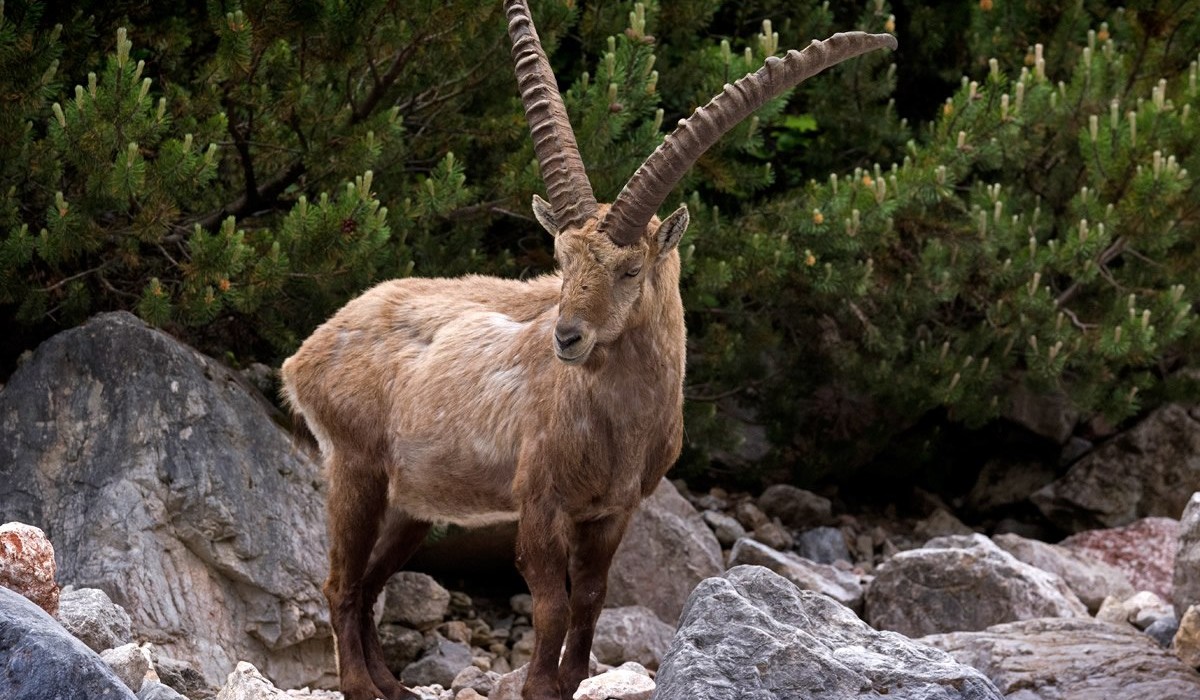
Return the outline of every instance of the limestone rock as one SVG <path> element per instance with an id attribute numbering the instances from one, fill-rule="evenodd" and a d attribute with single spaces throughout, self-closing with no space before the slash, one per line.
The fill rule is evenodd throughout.
<path id="1" fill-rule="evenodd" d="M 1147 516 L 1180 517 L 1191 495 L 1200 489 L 1200 405 L 1168 404 L 1156 410 L 1131 429 L 1091 452 L 1075 463 L 1063 477 L 1033 494 L 1032 500 L 1053 523 L 1070 532 L 1122 526 Z"/>
<path id="2" fill-rule="evenodd" d="M 108 649 L 101 652 L 100 657 L 126 686 L 135 693 L 139 692 L 145 679 L 151 668 L 149 660 L 136 643 L 130 643 L 112 649 Z"/>
<path id="3" fill-rule="evenodd" d="M 1176 613 L 1181 618 L 1189 606 L 1200 603 L 1200 492 L 1192 494 L 1180 521 L 1173 571 L 1173 595 Z"/>
<path id="4" fill-rule="evenodd" d="M 1166 600 L 1173 600 L 1172 582 L 1175 558 L 1179 537 L 1179 522 L 1171 518 L 1143 518 L 1125 527 L 1089 531 L 1076 534 L 1060 542 L 1061 546 L 1106 562 L 1124 573 L 1135 589 L 1151 591 Z"/>
<path id="5" fill-rule="evenodd" d="M 486 697 L 491 693 L 496 683 L 500 679 L 500 674 L 490 671 L 484 671 L 475 666 L 468 666 L 456 675 L 449 686 L 453 692 L 458 693 L 464 689 L 472 689 L 482 696 Z"/>
<path id="6" fill-rule="evenodd" d="M 787 699 L 838 700 L 887 697 L 891 700 L 998 700 L 1002 697 L 981 673 L 957 663 L 946 654 L 893 633 L 874 631 L 843 606 L 818 593 L 801 591 L 783 577 L 759 566 L 737 566 L 720 577 L 705 580 L 690 597 L 673 644 L 656 677 L 656 700 L 783 700 Z"/>
<path id="7" fill-rule="evenodd" d="M 861 610 L 863 602 L 863 588 L 856 575 L 832 566 L 810 561 L 789 553 L 776 551 L 762 544 L 749 539 L 742 539 L 737 542 L 730 553 L 730 566 L 752 565 L 764 567 L 785 578 L 802 590 L 813 591 L 824 594 L 854 610 Z"/>
<path id="8" fill-rule="evenodd" d="M 975 483 L 967 497 L 967 502 L 976 512 L 987 512 L 1014 505 L 1025 501 L 1033 493 L 1055 480 L 1056 474 L 1052 466 L 1039 461 L 1014 463 L 997 459 L 993 459 L 986 462 L 977 477 Z"/>
<path id="9" fill-rule="evenodd" d="M 426 630 L 431 629 L 441 622 L 446 615 L 450 604 L 450 593 L 427 574 L 411 571 L 400 571 L 392 576 L 385 588 L 383 622 L 401 624 L 417 629 Z"/>
<path id="10" fill-rule="evenodd" d="M 946 650 L 959 661 L 983 671 L 1008 698 L 1023 700 L 1148 700 L 1190 700 L 1200 696 L 1200 676 L 1145 636 L 1128 627 L 1120 627 L 1088 618 L 1031 619 L 998 625 L 983 631 L 959 632 L 923 637 L 919 641 Z"/>
<path id="11" fill-rule="evenodd" d="M 583 680 L 573 695 L 573 700 L 650 700 L 655 690 L 655 682 L 646 675 L 623 669 L 615 669 Z"/>
<path id="12" fill-rule="evenodd" d="M 426 644 L 424 635 L 418 631 L 398 624 L 383 623 L 378 626 L 378 632 L 385 659 L 385 663 L 394 673 L 398 673 L 407 665 L 417 660 L 425 649 Z"/>
<path id="13" fill-rule="evenodd" d="M 805 530 L 800 533 L 795 542 L 795 552 L 798 556 L 818 563 L 831 565 L 838 561 L 852 562 L 851 556 L 844 535 L 840 529 L 825 526 Z"/>
<path id="14" fill-rule="evenodd" d="M 867 619 L 874 628 L 894 631 L 913 637 L 949 631 L 980 630 L 998 623 L 1042 617 L 1082 617 L 1087 615 L 1086 608 L 1058 576 L 1021 562 L 981 535 L 944 537 L 932 540 L 922 548 L 898 553 L 879 567 L 867 594 L 866 607 Z"/>
<path id="15" fill-rule="evenodd" d="M 718 574 L 724 568 L 720 545 L 702 518 L 672 484 L 664 479 L 633 517 L 609 571 L 606 607 L 641 605 L 651 609 L 665 622 L 672 624 L 676 621 L 689 593 L 704 578 Z"/>
<path id="16" fill-rule="evenodd" d="M 1143 630 L 1145 634 L 1156 642 L 1161 648 L 1170 648 L 1180 626 L 1178 618 L 1173 614 L 1160 618 L 1153 622 Z"/>
<path id="17" fill-rule="evenodd" d="M 995 544 L 1022 562 L 1059 576 L 1092 612 L 1097 611 L 1106 597 L 1111 596 L 1125 598 L 1134 594 L 1134 589 L 1123 572 L 1115 567 L 1085 553 L 1012 534 L 1000 534 L 992 538 Z"/>
<path id="18" fill-rule="evenodd" d="M 1010 392 L 1005 412 L 1005 417 L 1033 432 L 1049 439 L 1060 445 L 1066 443 L 1070 437 L 1079 418 L 1079 413 L 1068 396 L 1057 392 L 1048 394 L 1035 392 L 1021 383 L 1016 383 Z"/>
<path id="19" fill-rule="evenodd" d="M 95 653 L 69 634 L 42 609 L 24 597 L 4 587 L 0 587 L 0 697 L 24 700 L 62 700 L 68 698 L 87 698 L 91 700 L 134 700 L 134 695 Z"/>
<path id="20" fill-rule="evenodd" d="M 773 549 L 783 551 L 790 550 L 794 543 L 793 537 L 780 523 L 777 517 L 774 521 L 763 523 L 752 534 L 753 538 L 764 545 Z"/>
<path id="21" fill-rule="evenodd" d="M 746 530 L 735 518 L 713 510 L 706 510 L 702 515 L 705 521 L 713 531 L 716 538 L 722 547 L 729 547 L 739 538 L 746 536 Z"/>
<path id="22" fill-rule="evenodd" d="M 124 609 L 112 602 L 108 595 L 101 590 L 92 588 L 75 588 L 68 586 L 61 591 L 58 619 L 65 629 L 96 652 L 117 647 L 133 641 L 130 618 Z"/>
<path id="23" fill-rule="evenodd" d="M 1130 624 L 1142 631 L 1159 619 L 1174 617 L 1173 607 L 1156 594 L 1149 591 L 1142 591 L 1123 599 L 1110 596 L 1105 599 L 1096 614 L 1097 619 L 1117 624 Z"/>
<path id="24" fill-rule="evenodd" d="M 291 445 L 290 436 L 274 422 L 267 403 L 236 374 L 126 313 L 110 313 L 48 339 L 12 376 L 0 400 L 0 513 L 42 527 L 55 544 L 61 580 L 104 590 L 131 615 L 135 635 L 162 647 L 165 654 L 194 663 L 213 685 L 220 685 L 237 660 L 250 660 L 290 687 L 334 679 L 331 636 L 321 586 L 327 571 L 325 522 L 318 465 Z"/>
<path id="25" fill-rule="evenodd" d="M 137 694 L 138 700 L 190 700 L 171 687 L 159 681 L 146 680 Z"/>
<path id="26" fill-rule="evenodd" d="M 601 663 L 617 665 L 627 661 L 636 661 L 646 668 L 657 669 L 670 644 L 675 629 L 663 622 L 649 609 L 642 606 L 627 606 L 618 608 L 608 608 L 602 611 L 597 623 L 593 644 L 593 651 Z"/>
<path id="27" fill-rule="evenodd" d="M 1193 669 L 1200 668 L 1200 605 L 1191 605 L 1185 612 L 1179 622 L 1179 627 L 1174 637 L 1172 645 L 1176 654 L 1185 665 Z"/>
<path id="28" fill-rule="evenodd" d="M 777 484 L 768 487 L 758 499 L 758 505 L 768 517 L 777 517 L 786 525 L 797 528 L 810 527 L 823 524 L 832 517 L 832 504 L 828 499 L 808 491 L 785 484 Z"/>
<path id="29" fill-rule="evenodd" d="M 41 529 L 21 522 L 8 522 L 0 526 L 0 586 L 13 590 L 27 598 L 53 616 L 58 614 L 60 591 L 55 578 L 56 567 L 53 547 Z"/>
<path id="30" fill-rule="evenodd" d="M 449 688 L 458 674 L 465 668 L 472 665 L 472 654 L 469 646 L 448 640 L 438 635 L 434 645 L 419 659 L 403 669 L 400 678 L 405 685 L 431 685 L 436 684 Z"/>

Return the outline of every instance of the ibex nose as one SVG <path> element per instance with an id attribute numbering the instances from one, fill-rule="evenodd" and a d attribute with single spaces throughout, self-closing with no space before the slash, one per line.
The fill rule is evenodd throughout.
<path id="1" fill-rule="evenodd" d="M 555 329 L 555 339 L 560 350 L 565 350 L 574 345 L 582 339 L 582 324 L 576 319 L 562 319 L 560 318 L 556 324 Z"/>

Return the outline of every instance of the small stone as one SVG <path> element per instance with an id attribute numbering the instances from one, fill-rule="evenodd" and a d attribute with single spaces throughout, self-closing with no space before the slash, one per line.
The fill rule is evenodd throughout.
<path id="1" fill-rule="evenodd" d="M 474 668 L 470 648 L 463 644 L 437 636 L 435 643 L 421 658 L 405 667 L 401 674 L 401 680 L 406 685 L 433 685 L 450 686 L 457 675 L 465 668 Z"/>
<path id="2" fill-rule="evenodd" d="M 1172 613 L 1170 616 L 1159 618 L 1145 628 L 1144 633 L 1153 639 L 1163 648 L 1169 648 L 1179 628 L 1179 621 Z"/>
<path id="3" fill-rule="evenodd" d="M 597 622 L 593 643 L 593 650 L 599 661 L 608 664 L 619 664 L 625 661 L 636 661 L 645 666 L 657 669 L 669 647 L 675 630 L 656 616 L 653 611 L 642 606 L 628 606 L 617 608 L 607 608 L 602 611 Z"/>
<path id="4" fill-rule="evenodd" d="M 470 630 L 464 622 L 458 620 L 454 620 L 445 623 L 438 627 L 438 631 L 446 638 L 463 644 L 470 645 L 472 637 Z"/>
<path id="5" fill-rule="evenodd" d="M 33 602 L 52 616 L 58 616 L 60 590 L 55 579 L 55 563 L 53 546 L 40 528 L 18 522 L 8 522 L 0 526 L 0 585 L 16 592 Z"/>
<path id="6" fill-rule="evenodd" d="M 472 688 L 465 688 L 461 690 L 454 696 L 455 700 L 483 700 L 488 696 L 482 695 Z"/>
<path id="7" fill-rule="evenodd" d="M 502 676 L 511 672 L 512 668 L 507 658 L 503 656 L 497 656 L 495 660 L 492 663 L 492 671 Z"/>
<path id="8" fill-rule="evenodd" d="M 768 517 L 777 517 L 785 524 L 791 527 L 800 528 L 823 524 L 832 518 L 832 504 L 829 500 L 816 494 L 785 484 L 776 484 L 766 489 L 758 500 L 758 505 Z"/>
<path id="9" fill-rule="evenodd" d="M 141 689 L 137 693 L 138 700 L 189 700 L 171 687 L 158 681 L 146 680 L 142 685 Z"/>
<path id="10" fill-rule="evenodd" d="M 938 537 L 956 535 L 973 535 L 974 531 L 949 512 L 943 509 L 937 509 L 929 516 L 915 525 L 914 532 L 920 539 L 932 539 Z"/>
<path id="11" fill-rule="evenodd" d="M 746 529 L 734 518 L 714 510 L 707 510 L 702 515 L 705 521 L 713 531 L 719 543 L 724 547 L 730 547 L 736 540 L 746 536 Z"/>
<path id="12" fill-rule="evenodd" d="M 201 673 L 189 663 L 172 658 L 159 655 L 155 655 L 153 659 L 153 666 L 161 682 L 187 698 L 194 700 L 202 700 L 213 697 L 216 693 L 215 689 L 210 687 Z"/>
<path id="13" fill-rule="evenodd" d="M 378 632 L 386 663 L 389 668 L 396 672 L 418 659 L 424 650 L 426 645 L 424 637 L 420 632 L 401 625 L 389 623 L 383 623 L 378 626 Z"/>
<path id="14" fill-rule="evenodd" d="M 92 588 L 75 588 L 68 586 L 61 591 L 58 619 L 65 629 L 97 653 L 126 644 L 133 641 L 130 616 L 122 607 L 114 603 L 103 590 Z"/>
<path id="15" fill-rule="evenodd" d="M 492 642 L 492 630 L 486 622 L 478 618 L 467 620 L 465 622 L 471 633 L 470 642 L 473 645 L 485 647 Z"/>
<path id="16" fill-rule="evenodd" d="M 734 517 L 748 530 L 753 530 L 770 520 L 762 510 L 752 501 L 747 500 L 739 502 L 735 508 Z"/>
<path id="17" fill-rule="evenodd" d="M 481 670 L 474 666 L 468 666 L 456 675 L 449 686 L 451 690 L 457 693 L 465 688 L 473 689 L 483 696 L 487 696 L 491 693 L 500 677 L 500 674 L 494 672 Z"/>
<path id="18" fill-rule="evenodd" d="M 237 665 L 234 671 L 229 674 L 226 682 L 217 695 L 217 700 L 273 700 L 285 696 L 249 662 L 241 661 Z"/>
<path id="19" fill-rule="evenodd" d="M 451 597 L 449 592 L 428 575 L 419 572 L 403 571 L 393 576 L 386 588 L 383 622 L 397 623 L 423 630 L 431 629 L 441 622 L 448 612 Z"/>
<path id="20" fill-rule="evenodd" d="M 533 630 L 528 630 L 519 636 L 510 653 L 510 663 L 514 666 L 519 667 L 527 663 L 531 659 L 535 641 L 535 636 Z"/>
<path id="21" fill-rule="evenodd" d="M 1166 617 L 1174 617 L 1174 611 L 1173 606 L 1151 591 L 1139 591 L 1123 603 L 1129 611 L 1129 621 L 1140 630 L 1144 630 L 1156 621 Z"/>
<path id="22" fill-rule="evenodd" d="M 129 643 L 116 648 L 104 650 L 100 654 L 101 658 L 121 681 L 134 693 L 139 692 L 146 677 L 151 669 L 149 661 L 136 643 Z"/>
<path id="23" fill-rule="evenodd" d="M 492 659 L 490 656 L 482 654 L 476 654 L 472 659 L 472 665 L 476 668 L 485 672 L 491 670 L 492 663 Z M 477 651 L 474 648 L 473 651 Z"/>
<path id="24" fill-rule="evenodd" d="M 583 680 L 573 695 L 573 700 L 650 700 L 655 688 L 655 682 L 647 676 L 629 670 L 615 669 Z"/>
<path id="25" fill-rule="evenodd" d="M 771 522 L 764 523 L 757 528 L 752 535 L 754 539 L 776 550 L 783 551 L 790 550 L 794 542 L 792 536 L 782 525 L 777 519 Z"/>
<path id="26" fill-rule="evenodd" d="M 841 529 L 823 526 L 806 530 L 795 537 L 795 550 L 798 555 L 815 562 L 825 564 L 834 564 L 838 561 L 851 562 L 851 556 Z"/>
<path id="27" fill-rule="evenodd" d="M 474 619 L 477 615 L 473 600 L 467 593 L 459 591 L 451 591 L 448 614 L 457 619 Z"/>
<path id="28" fill-rule="evenodd" d="M 1193 668 L 1200 668 L 1200 605 L 1191 605 L 1185 612 L 1179 624 L 1179 628 L 1173 640 L 1173 647 L 1176 654 L 1185 664 Z"/>
<path id="29" fill-rule="evenodd" d="M 510 606 L 518 615 L 522 615 L 532 617 L 533 611 L 533 606 L 532 595 L 525 593 L 513 595 L 510 599 Z"/>

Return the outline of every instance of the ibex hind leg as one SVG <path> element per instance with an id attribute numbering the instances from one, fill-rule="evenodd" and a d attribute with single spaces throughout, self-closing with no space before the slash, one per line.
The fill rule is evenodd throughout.
<path id="1" fill-rule="evenodd" d="M 624 513 L 597 520 L 574 523 L 570 530 L 569 542 L 570 546 L 569 572 L 570 578 L 569 623 L 563 656 L 559 668 L 559 679 L 564 699 L 570 699 L 581 681 L 588 676 L 588 667 L 595 627 L 606 597 L 608 572 L 614 555 L 624 534 L 631 513 Z"/>
<path id="2" fill-rule="evenodd" d="M 403 566 L 422 543 L 430 528 L 430 523 L 415 520 L 402 511 L 390 509 L 385 517 L 383 527 L 370 558 L 363 581 L 363 592 L 362 635 L 369 674 L 374 682 L 385 694 L 386 700 L 409 700 L 418 697 L 399 682 L 387 666 L 373 616 L 373 605 L 391 576 Z"/>
<path id="3" fill-rule="evenodd" d="M 327 458 L 326 464 L 329 480 L 327 512 L 330 541 L 330 573 L 323 590 L 330 606 L 331 622 L 335 636 L 340 687 L 346 700 L 372 700 L 385 697 L 368 672 L 364 646 L 364 614 L 369 618 L 369 606 L 364 604 L 364 577 L 387 504 L 386 479 L 382 471 L 372 465 L 352 461 L 334 455 Z"/>

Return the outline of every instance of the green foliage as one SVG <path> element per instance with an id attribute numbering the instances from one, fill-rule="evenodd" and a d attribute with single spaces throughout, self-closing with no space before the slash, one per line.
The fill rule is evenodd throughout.
<path id="1" fill-rule="evenodd" d="M 840 30 L 897 31 L 902 48 L 838 66 L 767 105 L 721 140 L 691 171 L 665 209 L 686 198 L 694 221 L 682 249 L 689 332 L 688 457 L 694 468 L 738 466 L 738 425 L 765 425 L 775 449 L 764 465 L 791 468 L 805 479 L 852 471 L 917 423 L 981 425 L 1003 413 L 1014 386 L 1067 395 L 1083 413 L 1118 420 L 1181 394 L 1167 379 L 1196 351 L 1197 197 L 1196 58 L 1200 42 L 1197 0 L 1116 10 L 1103 4 L 973 2 L 952 5 L 804 0 L 620 0 L 606 3 L 542 0 L 531 3 L 599 199 L 610 200 L 673 124 L 766 58 Z M 126 308 L 214 353 L 276 362 L 348 298 L 380 280 L 403 275 L 533 274 L 551 270 L 550 244 L 529 217 L 529 198 L 542 187 L 512 74 L 501 3 L 306 0 L 45 4 L 9 0 L 0 13 L 0 318 L 42 336 L 101 310 Z M 5 364 L 22 349 L 23 336 L 0 348 Z"/>

